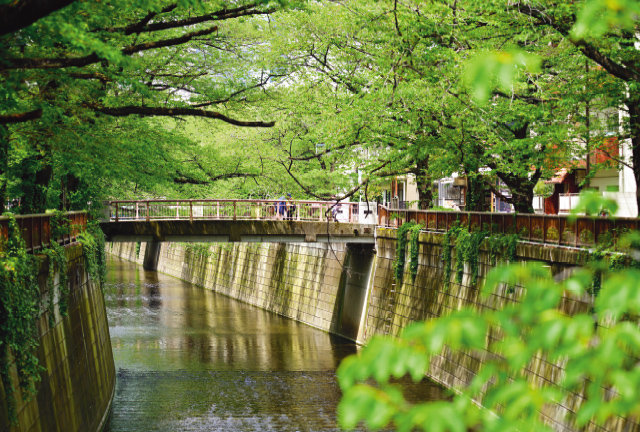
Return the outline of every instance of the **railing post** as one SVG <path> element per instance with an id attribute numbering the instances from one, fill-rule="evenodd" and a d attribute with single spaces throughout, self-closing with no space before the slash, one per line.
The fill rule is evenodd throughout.
<path id="1" fill-rule="evenodd" d="M 189 208 L 190 212 L 189 214 L 190 222 L 193 222 L 193 202 L 191 201 L 189 201 Z"/>
<path id="2" fill-rule="evenodd" d="M 217 202 L 216 203 L 216 218 L 219 219 L 220 217 L 220 205 L 219 201 Z"/>
<path id="3" fill-rule="evenodd" d="M 233 220 L 236 220 L 237 216 L 237 202 L 235 201 L 233 201 Z"/>
<path id="4" fill-rule="evenodd" d="M 145 219 L 147 222 L 150 221 L 150 206 L 149 201 L 146 201 L 146 217 Z"/>
<path id="5" fill-rule="evenodd" d="M 300 207 L 301 203 L 298 203 L 298 205 L 296 205 L 296 220 L 300 221 Z"/>
<path id="6" fill-rule="evenodd" d="M 139 218 L 139 203 L 140 202 L 136 201 L 136 210 L 135 219 L 138 220 Z"/>
<path id="7" fill-rule="evenodd" d="M 118 210 L 119 212 L 118 203 L 116 200 L 115 205 L 115 222 L 117 222 L 119 221 L 119 217 Z"/>

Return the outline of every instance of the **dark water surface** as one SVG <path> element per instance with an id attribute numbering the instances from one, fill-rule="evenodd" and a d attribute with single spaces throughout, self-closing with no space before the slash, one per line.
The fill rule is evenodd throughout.
<path id="1" fill-rule="evenodd" d="M 108 283 L 105 291 L 108 317 L 117 372 L 117 384 L 111 420 L 106 432 L 127 431 L 322 431 L 337 430 L 335 411 L 341 394 L 334 373 L 341 359 L 357 350 L 353 343 L 165 275 L 143 270 L 140 266 L 111 257 L 109 261 Z M 408 389 L 418 399 L 441 397 L 441 391 L 436 385 L 424 382 Z"/>

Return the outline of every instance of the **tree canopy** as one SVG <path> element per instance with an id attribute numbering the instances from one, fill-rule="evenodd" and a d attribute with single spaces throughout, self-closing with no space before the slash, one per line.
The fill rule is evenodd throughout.
<path id="1" fill-rule="evenodd" d="M 0 202 L 20 201 L 21 211 L 79 207 L 108 196 L 274 196 L 290 190 L 304 197 L 374 197 L 391 176 L 415 174 L 422 209 L 433 206 L 432 181 L 456 173 L 468 177 L 468 210 L 485 210 L 489 190 L 512 202 L 517 211 L 531 212 L 534 186 L 573 159 L 581 158 L 604 142 L 597 112 L 623 110 L 619 136 L 630 140 L 633 158 L 618 161 L 631 167 L 640 181 L 639 115 L 635 88 L 639 73 L 634 1 L 624 1 L 616 13 L 607 2 L 592 0 L 560 5 L 554 2 L 468 1 L 426 3 L 416 0 L 320 2 L 302 1 L 172 1 L 156 0 L 90 2 L 25 0 L 3 4 L 0 58 Z"/>

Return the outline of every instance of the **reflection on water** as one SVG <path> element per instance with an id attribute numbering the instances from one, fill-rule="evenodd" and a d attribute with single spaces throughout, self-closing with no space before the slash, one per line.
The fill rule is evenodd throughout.
<path id="1" fill-rule="evenodd" d="M 164 275 L 143 270 L 140 266 L 116 259 L 110 259 L 107 288 L 105 292 L 110 329 L 118 377 L 116 392 L 109 431 L 259 431 L 336 430 L 335 411 L 340 395 L 335 376 L 335 369 L 342 358 L 357 351 L 354 344 L 299 323 L 253 307 Z M 412 390 L 420 392 L 419 398 L 439 396 L 440 390 L 432 384 L 422 384 Z"/>

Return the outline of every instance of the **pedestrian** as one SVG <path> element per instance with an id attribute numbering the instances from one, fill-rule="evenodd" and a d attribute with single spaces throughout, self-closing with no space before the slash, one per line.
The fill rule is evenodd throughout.
<path id="1" fill-rule="evenodd" d="M 293 200 L 292 201 L 292 197 L 291 193 L 288 193 L 287 196 L 288 203 L 287 210 L 287 220 L 293 220 L 296 210 L 296 206 Z"/>
<path id="2" fill-rule="evenodd" d="M 332 217 L 334 222 L 338 222 L 338 214 L 341 213 L 341 205 L 339 201 L 336 201 L 336 203 L 332 208 Z"/>
<path id="3" fill-rule="evenodd" d="M 285 196 L 281 196 L 276 204 L 276 218 L 277 220 L 281 220 L 285 218 L 286 212 L 286 201 Z"/>

